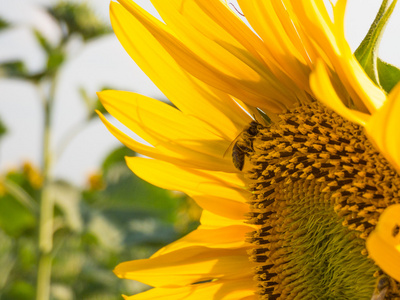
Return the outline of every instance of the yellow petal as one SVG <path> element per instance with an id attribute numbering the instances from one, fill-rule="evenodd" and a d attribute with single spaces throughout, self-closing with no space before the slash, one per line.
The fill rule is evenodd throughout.
<path id="1" fill-rule="evenodd" d="M 310 79 L 310 85 L 317 99 L 335 111 L 343 117 L 351 121 L 360 125 L 364 125 L 368 120 L 370 116 L 366 114 L 350 109 L 346 107 L 341 99 L 338 95 L 336 91 L 327 68 L 322 61 L 318 60 L 316 66 L 315 71 L 311 74 Z"/>
<path id="2" fill-rule="evenodd" d="M 111 2 L 110 7 L 111 21 L 116 34 L 121 43 L 132 58 L 166 96 L 171 101 L 185 114 L 195 116 L 205 122 L 208 126 L 216 128 L 223 133 L 223 136 L 241 128 L 250 122 L 249 118 L 246 114 L 227 94 L 214 89 L 194 78 L 183 70 L 163 47 L 145 27 L 119 4 Z M 135 33 L 133 36 L 131 32 Z"/>
<path id="3" fill-rule="evenodd" d="M 276 59 L 274 55 L 274 48 L 270 47 L 269 43 L 265 43 L 245 24 L 232 12 L 232 9 L 228 9 L 227 4 L 220 1 L 196 0 L 200 8 L 220 26 L 240 43 L 259 60 L 264 62 L 265 68 L 270 70 L 282 87 L 281 92 L 287 89 L 294 93 L 298 100 L 288 98 L 290 105 L 305 101 L 304 91 L 309 93 L 308 76 L 310 72 L 310 68 L 302 63 L 296 65 L 290 64 L 286 64 L 286 60 L 281 61 Z M 285 25 L 289 24 L 289 31 L 295 34 L 298 41 L 298 35 L 289 17 L 285 18 L 288 22 Z M 299 51 L 302 51 L 307 58 L 307 53 L 302 45 L 297 45 Z M 286 10 L 280 16 L 282 20 L 287 15 Z M 284 5 L 279 1 L 280 8 L 285 10 Z M 284 56 L 287 57 L 287 52 Z"/>
<path id="4" fill-rule="evenodd" d="M 242 226 L 243 224 L 243 220 L 239 219 L 237 219 L 227 218 L 220 215 L 215 214 L 207 210 L 203 210 L 200 221 L 202 229 L 216 229 L 228 226 Z M 255 227 L 252 225 L 248 225 L 250 226 Z"/>
<path id="5" fill-rule="evenodd" d="M 203 29 L 202 24 L 207 23 L 209 28 L 212 28 L 205 33 L 212 39 L 217 40 L 222 33 L 231 45 L 232 44 L 240 43 L 235 46 L 249 52 L 260 62 L 264 61 L 263 57 L 268 55 L 268 51 L 267 48 L 260 38 L 230 9 L 227 4 L 222 1 L 195 0 L 196 3 L 204 13 L 201 18 L 198 18 L 196 14 L 191 20 L 195 21 L 196 26 L 199 30 Z M 190 18 L 191 12 L 187 12 L 186 16 Z"/>
<path id="6" fill-rule="evenodd" d="M 143 155 L 161 160 L 185 167 L 193 168 L 218 169 L 223 169 L 225 165 L 220 165 L 210 164 L 209 161 L 202 162 L 198 160 L 189 157 L 185 157 L 181 158 L 179 153 L 170 151 L 167 153 L 157 148 L 145 145 L 135 140 L 121 131 L 112 124 L 99 112 L 97 112 L 100 118 L 103 123 L 112 134 L 122 143 L 129 148 Z M 235 173 L 237 170 L 232 168 Z"/>
<path id="7" fill-rule="evenodd" d="M 275 79 L 266 74 L 259 73 L 252 69 L 245 63 L 236 58 L 231 52 L 226 50 L 209 40 L 205 39 L 203 53 L 201 48 L 195 46 L 190 40 L 179 40 L 171 30 L 164 24 L 160 22 L 143 10 L 133 2 L 128 0 L 120 0 L 121 4 L 136 18 L 147 29 L 182 68 L 196 77 L 209 85 L 236 97 L 255 106 L 266 108 L 273 112 L 280 112 L 284 110 L 288 99 L 295 99 L 293 94 L 292 98 L 286 95 L 291 91 L 282 91 L 281 87 Z M 133 26 L 126 27 L 131 23 L 126 21 L 124 26 L 119 25 L 116 20 L 113 24 L 114 30 L 118 36 L 124 36 L 127 40 L 127 34 L 123 31 L 135 32 Z M 122 16 L 128 18 L 122 8 L 117 4 L 112 3 L 111 10 L 114 15 L 118 14 L 118 22 L 122 21 Z M 135 37 L 135 42 L 140 43 Z M 197 55 L 198 51 L 202 56 Z M 265 94 L 265 90 L 270 91 Z"/>
<path id="8" fill-rule="evenodd" d="M 269 93 L 273 94 L 274 85 L 278 85 L 278 91 L 283 97 L 278 98 L 287 106 L 297 103 L 296 98 L 287 91 L 297 90 L 297 88 L 285 73 L 271 60 L 264 60 L 262 56 L 269 56 L 267 48 L 255 34 L 225 5 L 220 1 L 212 1 L 202 0 L 192 1 L 176 0 L 172 1 L 154 0 L 152 2 L 159 13 L 168 26 L 176 34 L 178 38 L 196 54 L 220 70 L 230 69 L 237 64 L 239 70 L 232 70 L 231 74 L 239 78 L 248 80 L 245 74 L 241 74 L 244 70 L 240 64 L 243 63 L 271 83 L 268 89 Z M 224 54 L 215 55 L 221 48 L 227 52 Z M 288 74 L 297 79 L 300 77 L 293 74 L 290 69 Z M 279 88 L 282 84 L 286 84 L 286 89 Z M 307 75 L 302 83 L 307 83 Z M 212 61 L 217 59 L 217 63 Z M 234 59 L 229 56 L 233 55 Z M 238 64 L 234 62 L 238 60 Z M 241 99 L 245 101 L 248 99 Z"/>
<path id="9" fill-rule="evenodd" d="M 156 287 L 176 287 L 188 285 L 201 281 L 216 279 L 228 279 L 247 278 L 252 277 L 252 269 L 256 264 L 249 261 L 245 248 L 233 249 L 210 249 L 206 247 L 194 246 L 181 249 L 148 259 L 137 260 L 121 263 L 115 268 L 114 273 L 121 278 L 137 280 L 149 285 Z"/>
<path id="10" fill-rule="evenodd" d="M 267 72 L 262 63 L 263 61 L 249 40 L 256 43 L 259 47 L 263 44 L 250 29 L 242 22 L 220 1 L 196 1 L 174 0 L 167 1 L 157 0 L 153 0 L 152 3 L 164 21 L 167 25 L 185 45 L 192 45 L 198 56 L 205 57 L 211 56 L 215 47 L 221 47 L 246 65 L 252 68 L 258 73 L 262 73 Z M 244 31 L 247 35 L 238 41 L 232 28 L 227 30 L 226 23 L 235 23 L 239 33 Z M 217 57 L 213 59 L 222 59 L 221 63 L 223 68 L 230 68 L 235 67 L 232 61 L 224 60 L 224 57 Z M 213 18 L 214 8 L 220 13 L 219 17 L 224 18 L 224 23 L 220 20 Z M 231 73 L 241 72 L 243 70 L 237 70 Z M 247 46 L 245 48 L 242 42 Z M 229 62 L 229 65 L 224 65 Z"/>
<path id="11" fill-rule="evenodd" d="M 339 79 L 337 85 L 342 84 L 345 90 L 350 96 L 359 111 L 366 113 L 374 113 L 383 103 L 386 97 L 384 92 L 371 81 L 354 56 L 344 36 L 343 27 L 346 0 L 339 0 L 334 7 L 334 23 L 330 18 L 323 3 L 319 1 L 306 0 L 304 1 L 290 0 L 302 25 L 315 46 L 315 51 L 319 53 L 319 57 L 325 60 L 327 65 L 333 68 L 337 74 Z M 342 97 L 342 102 L 347 103 L 346 97 Z"/>
<path id="12" fill-rule="evenodd" d="M 246 234 L 254 230 L 252 227 L 245 225 L 235 225 L 231 226 L 227 226 L 215 229 L 203 229 L 203 225 L 197 229 L 180 239 L 164 247 L 155 253 L 152 257 L 154 257 L 174 251 L 192 246 L 202 246 L 210 248 L 235 249 L 238 248 L 251 247 L 251 245 L 245 242 Z"/>
<path id="13" fill-rule="evenodd" d="M 105 116 L 98 111 L 96 111 L 100 118 L 103 123 L 112 134 L 122 143 L 129 148 L 137 152 L 147 156 L 167 161 L 176 161 L 176 158 L 161 154 L 156 148 L 145 145 L 136 141 L 132 138 L 127 135 L 110 123 L 105 117 Z"/>
<path id="14" fill-rule="evenodd" d="M 221 197 L 204 195 L 192 195 L 191 196 L 199 206 L 205 210 L 210 211 L 216 214 L 227 217 L 237 220 L 244 220 L 246 214 L 249 210 L 248 205 L 237 201 L 232 199 L 227 196 L 225 198 Z M 226 207 L 229 207 L 229 212 L 226 211 Z M 242 198 L 245 199 L 245 197 Z"/>
<path id="15" fill-rule="evenodd" d="M 198 204 L 203 208 L 212 212 L 229 218 L 238 219 L 243 219 L 243 215 L 248 211 L 248 206 L 245 202 L 249 196 L 249 192 L 244 187 L 244 183 L 236 174 L 220 172 L 215 172 L 181 167 L 161 161 L 137 157 L 126 158 L 128 166 L 136 175 L 149 182 L 162 188 L 181 191 L 189 195 L 195 200 L 199 199 Z M 229 210 L 225 209 L 229 206 Z"/>
<path id="16" fill-rule="evenodd" d="M 400 281 L 400 208 L 400 204 L 396 204 L 388 207 L 381 215 L 375 230 L 369 236 L 366 244 L 369 254 L 383 271 L 398 281 Z"/>
<path id="17" fill-rule="evenodd" d="M 392 90 L 383 106 L 374 114 L 372 116 L 366 126 L 366 132 L 370 139 L 379 150 L 398 172 L 400 172 L 400 136 L 399 132 L 400 126 L 400 84 L 397 84 L 393 90 Z"/>
<path id="18" fill-rule="evenodd" d="M 182 190 L 188 194 L 197 195 L 209 195 L 227 198 L 244 204 L 251 193 L 245 187 L 245 183 L 241 177 L 236 174 L 221 172 L 217 172 L 181 167 L 158 160 L 139 157 L 126 157 L 127 164 L 133 171 L 154 184 L 166 189 L 175 190 Z"/>
<path id="19" fill-rule="evenodd" d="M 255 300 L 259 298 L 254 294 L 255 286 L 254 282 L 251 278 L 246 280 L 239 280 L 235 281 L 231 280 L 227 281 L 221 280 L 215 282 L 192 285 L 192 286 L 177 288 L 155 288 L 143 293 L 129 297 L 124 296 L 125 300 L 145 300 L 147 299 L 152 300 L 156 299 L 165 300 L 190 300 L 207 299 L 230 300 Z"/>
<path id="20" fill-rule="evenodd" d="M 229 172 L 236 172 L 232 165 L 230 157 L 224 156 L 226 150 L 231 142 L 231 140 L 224 140 L 218 135 L 212 132 L 199 120 L 186 115 L 174 108 L 160 101 L 137 94 L 128 92 L 116 91 L 105 91 L 98 94 L 102 103 L 108 112 L 116 118 L 123 124 L 155 147 L 162 154 L 174 157 L 180 160 L 187 160 L 204 168 L 210 168 L 216 170 L 223 170 Z"/>
<path id="21" fill-rule="evenodd" d="M 309 67 L 310 63 L 307 53 L 291 20 L 281 1 L 268 1 L 256 0 L 252 1 L 240 0 L 238 2 L 244 14 L 251 25 L 267 45 L 270 56 L 269 60 L 273 59 L 290 78 L 300 87 L 305 90 L 308 90 L 308 76 L 310 71 Z"/>

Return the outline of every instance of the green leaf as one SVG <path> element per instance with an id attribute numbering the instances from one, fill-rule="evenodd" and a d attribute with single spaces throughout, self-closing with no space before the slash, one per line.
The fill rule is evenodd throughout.
<path id="1" fill-rule="evenodd" d="M 8 194 L 10 194 L 13 198 L 19 202 L 25 207 L 29 209 L 33 214 L 37 215 L 39 209 L 37 204 L 30 194 L 19 184 L 16 183 L 11 180 L 4 178 L 2 182 L 1 183 L 6 190 Z M 26 179 L 28 178 L 23 178 Z"/>
<path id="2" fill-rule="evenodd" d="M 41 32 L 35 29 L 34 30 L 34 34 L 37 40 L 44 51 L 49 54 L 53 49 L 53 48 L 47 40 L 41 33 Z"/>
<path id="3" fill-rule="evenodd" d="M 80 192 L 78 189 L 66 182 L 62 181 L 58 181 L 53 183 L 48 187 L 49 191 L 49 197 L 52 197 L 54 199 L 56 207 L 60 210 L 67 226 L 73 231 L 81 231 L 83 226 L 82 221 L 80 209 L 80 201 L 81 197 Z"/>
<path id="4" fill-rule="evenodd" d="M 19 237 L 28 230 L 33 230 L 36 225 L 36 219 L 32 212 L 9 194 L 4 194 L 0 199 L 0 227 L 9 235 L 15 237 Z"/>
<path id="5" fill-rule="evenodd" d="M 34 299 L 35 295 L 35 288 L 33 283 L 28 282 L 20 280 L 15 282 L 11 283 L 11 288 L 8 294 L 9 295 L 5 295 L 4 299 L 23 300 L 28 299 Z"/>
<path id="6" fill-rule="evenodd" d="M 354 54 L 357 59 L 365 71 L 368 75 L 377 85 L 382 87 L 380 80 L 381 77 L 379 73 L 378 58 L 379 45 L 385 28 L 397 2 L 397 0 L 393 0 L 393 2 L 389 5 L 389 0 L 384 0 L 381 5 L 376 17 L 368 32 L 366 36 L 357 49 Z M 388 77 L 387 75 L 383 75 L 384 78 Z"/>
<path id="7" fill-rule="evenodd" d="M 64 61 L 65 59 L 65 55 L 62 49 L 61 48 L 57 48 L 50 51 L 48 57 L 46 71 L 44 72 L 50 76 L 51 76 L 56 73 Z"/>
<path id="8" fill-rule="evenodd" d="M 388 93 L 392 90 L 395 85 L 400 81 L 400 69 L 390 64 L 385 62 L 378 58 L 378 70 L 379 80 L 382 88 Z"/>
<path id="9" fill-rule="evenodd" d="M 107 114 L 108 113 L 102 104 L 99 100 L 98 98 L 95 102 L 93 113 L 91 116 L 92 116 L 92 118 L 98 117 L 97 113 L 95 112 L 96 110 L 103 114 Z"/>
<path id="10" fill-rule="evenodd" d="M 27 70 L 24 63 L 21 61 L 10 61 L 12 62 L 7 62 L 0 64 L 0 78 L 4 76 L 7 77 L 16 77 L 27 78 L 28 74 L 27 75 Z"/>
<path id="11" fill-rule="evenodd" d="M 68 29 L 68 35 L 76 33 L 81 35 L 85 41 L 102 35 L 111 32 L 111 28 L 105 24 L 101 22 L 99 18 L 97 17 L 86 3 L 74 3 L 67 1 L 60 1 L 54 6 L 49 9 L 49 13 L 55 17 L 55 19 L 64 23 Z"/>
<path id="12" fill-rule="evenodd" d="M 7 132 L 7 128 L 5 124 L 4 123 L 0 117 L 0 140 Z"/>
<path id="13" fill-rule="evenodd" d="M 0 30 L 2 30 L 8 27 L 9 27 L 9 26 L 8 22 L 1 18 L 0 19 Z"/>
<path id="14" fill-rule="evenodd" d="M 102 170 L 106 175 L 110 169 L 113 165 L 123 163 L 121 164 L 125 165 L 125 156 L 134 156 L 136 155 L 134 151 L 129 149 L 129 148 L 123 146 L 114 150 L 107 156 L 103 162 L 102 166 Z"/>

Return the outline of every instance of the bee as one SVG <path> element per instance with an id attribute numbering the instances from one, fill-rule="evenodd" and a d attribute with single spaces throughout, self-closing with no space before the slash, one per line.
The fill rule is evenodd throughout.
<path id="1" fill-rule="evenodd" d="M 383 274 L 384 275 L 379 276 L 376 282 L 374 293 L 372 296 L 371 300 L 375 300 L 394 299 L 399 299 L 400 297 L 399 289 L 398 284 L 394 279 L 387 275 Z"/>
<path id="2" fill-rule="evenodd" d="M 232 152 L 232 160 L 234 165 L 238 170 L 242 171 L 244 166 L 245 156 L 249 156 L 250 153 L 254 151 L 253 146 L 253 141 L 262 126 L 259 122 L 253 120 L 234 140 L 231 145 L 233 145 Z M 231 146 L 227 150 L 224 155 L 227 153 Z"/>
<path id="3" fill-rule="evenodd" d="M 371 298 L 371 300 L 384 300 L 388 291 L 390 287 L 391 282 L 389 277 L 385 275 L 381 275 L 383 276 L 378 277 L 376 286 L 374 292 L 374 293 Z"/>

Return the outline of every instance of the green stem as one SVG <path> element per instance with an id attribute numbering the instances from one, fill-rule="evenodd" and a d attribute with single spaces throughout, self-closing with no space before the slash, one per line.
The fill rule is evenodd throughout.
<path id="1" fill-rule="evenodd" d="M 50 293 L 51 271 L 52 257 L 50 253 L 48 254 L 44 254 L 40 257 L 38 269 L 38 277 L 37 290 L 36 299 L 39 300 L 48 300 L 49 298 Z"/>
<path id="2" fill-rule="evenodd" d="M 52 108 L 54 100 L 56 82 L 57 80 L 57 74 L 52 79 L 50 92 L 48 96 L 49 97 L 43 96 L 44 106 L 44 125 L 43 138 L 42 163 L 43 185 L 40 197 L 40 210 L 39 233 L 39 261 L 37 277 L 37 287 L 36 300 L 49 300 L 50 296 L 51 275 L 53 242 L 53 225 L 54 203 L 52 198 L 49 194 L 49 186 L 51 182 L 50 173 L 52 159 L 50 146 Z"/>

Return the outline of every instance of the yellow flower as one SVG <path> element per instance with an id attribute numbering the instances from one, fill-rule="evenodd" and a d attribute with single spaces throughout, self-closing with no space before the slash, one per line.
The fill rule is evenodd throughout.
<path id="1" fill-rule="evenodd" d="M 29 182 L 33 188 L 38 189 L 42 187 L 43 181 L 43 177 L 39 170 L 34 167 L 30 162 L 26 161 L 27 162 L 24 162 L 22 167 L 23 169 L 23 173 L 26 174 L 27 177 Z"/>
<path id="2" fill-rule="evenodd" d="M 156 0 L 152 2 L 164 21 L 159 21 L 130 0 L 119 0 L 120 4 L 111 2 L 111 19 L 114 31 L 127 52 L 177 108 L 135 93 L 116 91 L 100 92 L 99 96 L 107 111 L 150 144 L 146 145 L 132 139 L 99 114 L 106 127 L 125 145 L 149 158 L 137 157 L 127 158 L 127 164 L 138 176 L 160 187 L 184 192 L 193 198 L 203 209 L 199 228 L 181 239 L 163 248 L 148 259 L 126 262 L 117 266 L 115 272 L 119 277 L 141 281 L 156 288 L 128 299 L 370 299 L 371 295 L 384 292 L 374 287 L 382 271 L 367 254 L 366 242 L 386 207 L 399 202 L 400 179 L 395 169 L 400 170 L 399 137 L 394 131 L 398 123 L 394 116 L 400 112 L 400 86 L 396 87 L 388 96 L 369 79 L 353 55 L 344 37 L 343 21 L 346 0 L 339 0 L 333 8 L 334 18 L 332 22 L 322 1 L 308 0 L 238 0 L 240 7 L 256 34 L 223 2 L 218 0 Z M 387 266 L 387 260 L 376 259 L 384 251 L 373 247 L 377 241 L 371 240 L 372 256 L 387 274 L 400 281 L 397 271 L 391 272 L 400 262 L 397 256 L 392 266 Z M 386 294 L 394 296 L 398 288 L 392 279 Z M 397 211 L 388 215 L 390 222 L 399 215 Z M 376 235 L 385 230 L 378 227 Z"/>
<path id="3" fill-rule="evenodd" d="M 99 172 L 96 172 L 89 175 L 87 180 L 87 184 L 89 188 L 89 190 L 103 190 L 105 187 L 105 183 L 103 179 L 103 174 Z"/>

